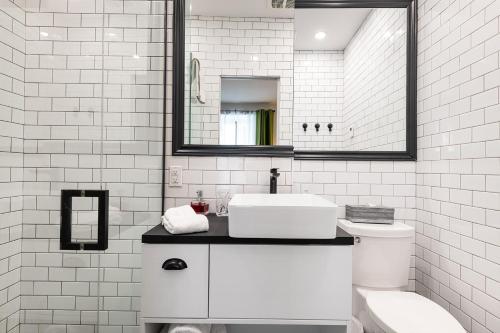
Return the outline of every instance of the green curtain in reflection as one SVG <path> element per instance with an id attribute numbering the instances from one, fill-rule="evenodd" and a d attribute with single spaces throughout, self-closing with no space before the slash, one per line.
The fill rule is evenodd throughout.
<path id="1" fill-rule="evenodd" d="M 274 110 L 269 110 L 262 109 L 257 111 L 256 120 L 256 145 L 274 145 L 274 115 L 275 114 Z"/>

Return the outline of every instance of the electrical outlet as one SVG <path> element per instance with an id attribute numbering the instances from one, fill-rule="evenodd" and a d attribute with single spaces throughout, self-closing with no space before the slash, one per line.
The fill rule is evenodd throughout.
<path id="1" fill-rule="evenodd" d="M 172 187 L 181 187 L 183 184 L 183 168 L 180 166 L 171 166 L 170 169 L 169 186 Z"/>

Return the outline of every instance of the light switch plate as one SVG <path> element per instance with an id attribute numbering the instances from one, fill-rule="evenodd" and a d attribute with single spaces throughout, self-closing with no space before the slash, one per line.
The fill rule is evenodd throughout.
<path id="1" fill-rule="evenodd" d="M 170 169 L 169 186 L 172 187 L 181 187 L 183 184 L 183 168 L 180 166 L 171 166 Z"/>

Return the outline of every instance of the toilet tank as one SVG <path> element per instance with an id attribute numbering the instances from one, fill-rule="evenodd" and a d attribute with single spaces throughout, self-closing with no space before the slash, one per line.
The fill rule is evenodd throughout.
<path id="1" fill-rule="evenodd" d="M 353 250 L 353 285 L 370 288 L 383 289 L 392 289 L 403 288 L 408 285 L 412 240 L 414 236 L 414 228 L 405 224 L 397 222 L 392 225 L 353 223 L 349 221 L 338 219 L 338 225 L 356 238 Z"/>

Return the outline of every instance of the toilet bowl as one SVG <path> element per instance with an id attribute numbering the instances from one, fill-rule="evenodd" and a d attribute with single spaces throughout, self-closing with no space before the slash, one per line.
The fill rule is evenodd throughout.
<path id="1" fill-rule="evenodd" d="M 338 225 L 356 238 L 353 250 L 353 319 L 350 332 L 357 333 L 448 333 L 462 333 L 466 332 L 457 320 L 443 308 L 436 303 L 420 295 L 407 291 L 411 252 L 411 242 L 414 232 L 413 227 L 397 222 L 391 225 L 352 223 L 346 220 L 339 220 Z"/>

